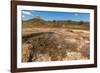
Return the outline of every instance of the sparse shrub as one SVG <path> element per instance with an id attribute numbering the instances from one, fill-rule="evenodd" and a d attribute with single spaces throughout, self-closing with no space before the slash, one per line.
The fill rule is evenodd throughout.
<path id="1" fill-rule="evenodd" d="M 71 23 L 73 21 L 71 20 L 67 20 L 68 23 Z"/>
<path id="2" fill-rule="evenodd" d="M 81 21 L 80 20 L 79 25 L 81 25 L 85 22 Z"/>

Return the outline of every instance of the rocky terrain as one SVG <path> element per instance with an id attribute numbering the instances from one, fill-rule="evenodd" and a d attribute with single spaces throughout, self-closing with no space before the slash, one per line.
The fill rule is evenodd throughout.
<path id="1" fill-rule="evenodd" d="M 89 53 L 90 55 L 89 50 L 90 49 L 89 46 L 90 43 L 89 38 L 89 30 L 72 29 L 64 28 L 41 28 L 37 27 L 39 28 L 33 27 L 35 28 L 31 27 L 33 28 L 23 28 L 22 31 L 22 36 L 23 34 L 22 39 L 23 39 L 22 42 L 22 60 L 23 62 L 27 62 L 44 61 L 55 61 L 72 60 L 76 60 L 89 59 Z"/>
<path id="2" fill-rule="evenodd" d="M 89 59 L 90 49 L 89 45 L 90 43 L 89 34 L 90 36 L 89 27 L 89 22 L 78 21 L 66 20 L 59 20 L 47 21 L 40 18 L 34 18 L 26 21 L 22 21 L 22 62 L 29 62 L 46 61 L 56 61 L 73 60 L 84 60 Z"/>

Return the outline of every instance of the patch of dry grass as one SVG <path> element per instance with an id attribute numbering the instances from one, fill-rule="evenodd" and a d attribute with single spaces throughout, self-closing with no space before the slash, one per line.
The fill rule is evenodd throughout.
<path id="1" fill-rule="evenodd" d="M 73 22 L 70 23 L 59 21 L 55 23 L 56 22 L 49 22 L 39 19 L 34 19 L 27 21 L 23 21 L 22 36 L 23 34 L 22 39 L 22 62 L 29 62 L 46 61 L 54 61 L 71 60 L 76 60 L 85 59 L 89 59 L 89 45 L 90 43 L 89 36 L 90 38 L 89 33 L 90 35 L 89 30 L 89 25 L 84 23 L 85 24 L 79 24 L 81 25 L 77 24 L 80 22 L 71 23 Z M 85 46 L 83 48 L 83 41 L 85 42 Z M 84 36 L 84 40 L 83 38 Z"/>
<path id="2" fill-rule="evenodd" d="M 65 36 L 61 35 L 61 33 L 51 32 L 40 32 L 42 33 L 38 32 L 40 33 L 35 33 L 28 35 L 24 36 L 23 39 L 24 40 L 23 43 L 24 43 L 23 46 L 23 60 L 21 61 L 26 62 L 30 62 L 34 61 L 32 62 L 39 61 L 55 61 L 66 60 L 66 59 L 70 60 L 74 59 L 72 60 L 81 59 L 86 59 L 88 58 L 87 51 L 88 50 L 81 50 L 83 49 L 79 46 L 81 46 L 81 42 L 80 41 L 82 40 L 78 39 L 78 40 L 73 38 L 73 37 L 77 38 L 74 36 L 69 38 Z M 76 55 L 79 53 L 80 53 L 79 55 L 81 56 L 77 56 L 77 59 L 76 56 L 73 55 L 77 54 Z M 68 50 L 70 51 L 68 55 Z M 69 56 L 71 55 L 72 57 Z M 65 39 L 66 38 L 68 39 Z M 72 38 L 74 39 L 71 39 Z"/>

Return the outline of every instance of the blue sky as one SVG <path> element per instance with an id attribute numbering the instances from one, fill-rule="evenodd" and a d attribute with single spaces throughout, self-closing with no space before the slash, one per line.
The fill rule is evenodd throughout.
<path id="1" fill-rule="evenodd" d="M 90 14 L 89 13 L 85 13 L 71 12 L 54 12 L 48 11 L 50 12 L 46 11 L 41 11 L 27 10 L 22 10 L 22 20 L 28 20 L 33 18 L 37 16 L 38 16 L 43 19 L 49 21 L 47 20 L 52 20 L 50 21 L 55 20 L 66 20 L 79 21 L 88 21 L 89 23 L 90 19 Z"/>

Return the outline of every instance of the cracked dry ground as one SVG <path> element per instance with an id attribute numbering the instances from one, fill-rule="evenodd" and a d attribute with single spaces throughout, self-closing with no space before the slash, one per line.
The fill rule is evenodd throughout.
<path id="1" fill-rule="evenodd" d="M 24 28 L 22 31 L 23 36 L 22 39 L 23 39 L 22 46 L 22 61 L 25 62 L 29 62 L 46 61 L 56 61 L 73 60 L 84 60 L 89 59 L 90 50 L 89 43 L 90 45 L 89 36 L 90 38 L 89 34 L 90 34 L 88 30 L 80 30 L 72 29 L 56 28 Z"/>

